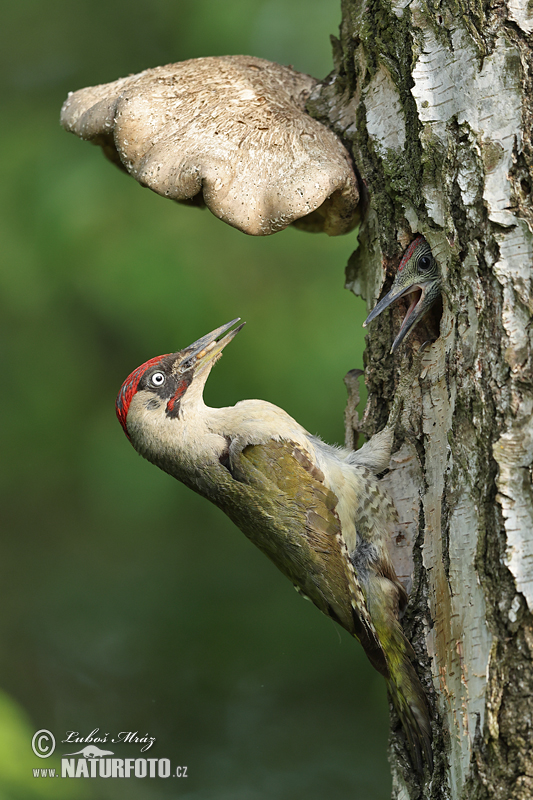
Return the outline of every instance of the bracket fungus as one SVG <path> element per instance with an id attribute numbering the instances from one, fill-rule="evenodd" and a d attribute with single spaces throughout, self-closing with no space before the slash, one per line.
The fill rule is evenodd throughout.
<path id="1" fill-rule="evenodd" d="M 69 95 L 61 111 L 61 123 L 65 129 L 102 147 L 108 158 L 154 192 L 179 202 L 207 207 L 220 219 L 250 235 L 267 235 L 293 224 L 302 229 L 336 235 L 350 232 L 358 222 L 358 185 L 349 155 L 337 135 L 305 113 L 305 104 L 317 80 L 290 68 L 249 55 L 199 58 L 155 68 L 110 83 L 82 89 Z"/>

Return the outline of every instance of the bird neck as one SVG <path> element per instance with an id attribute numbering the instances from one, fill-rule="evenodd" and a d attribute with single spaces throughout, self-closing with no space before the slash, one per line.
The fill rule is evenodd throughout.
<path id="1" fill-rule="evenodd" d="M 232 451 L 241 450 L 249 444 L 263 444 L 272 439 L 277 440 L 284 439 L 293 441 L 312 457 L 313 448 L 307 432 L 283 410 L 268 402 L 257 400 L 244 400 L 231 407 L 213 408 L 204 404 L 202 387 L 195 391 L 194 382 L 181 400 L 178 416 L 169 417 L 166 412 L 166 406 L 163 401 L 155 409 L 153 397 L 137 395 L 132 402 L 128 416 L 128 430 L 133 444 L 141 455 L 182 480 L 184 473 L 205 469 L 208 464 L 219 464 Z"/>
<path id="2" fill-rule="evenodd" d="M 194 471 L 196 465 L 204 465 L 217 462 L 227 447 L 227 443 L 223 436 L 217 434 L 209 423 L 212 410 L 206 406 L 201 393 L 187 391 L 181 400 L 178 415 L 172 416 L 168 415 L 166 399 L 154 397 L 153 393 L 141 392 L 134 396 L 130 405 L 127 418 L 128 433 L 135 449 L 144 457 L 165 471 L 182 479 L 183 472 Z M 179 467 L 180 475 L 176 474 Z"/>

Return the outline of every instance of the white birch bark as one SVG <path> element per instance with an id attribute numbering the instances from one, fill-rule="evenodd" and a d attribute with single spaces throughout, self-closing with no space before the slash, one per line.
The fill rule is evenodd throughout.
<path id="1" fill-rule="evenodd" d="M 412 636 L 434 710 L 435 773 L 425 787 L 397 755 L 401 746 L 399 728 L 392 731 L 392 756 L 395 798 L 492 798 L 528 800 L 533 797 L 533 493 L 532 228 L 532 53 L 533 11 L 527 0 L 514 0 L 485 7 L 473 0 L 427 5 L 421 0 L 344 0 L 340 42 L 334 42 L 336 68 L 311 99 L 310 110 L 343 137 L 368 188 L 369 206 L 358 249 L 347 267 L 347 286 L 373 305 L 390 280 L 403 249 L 417 231 L 427 237 L 444 275 L 442 314 L 421 325 L 393 358 L 387 353 L 405 307 L 384 314 L 369 332 L 366 377 L 370 394 L 364 421 L 368 434 L 383 427 L 399 376 L 409 369 L 413 354 L 426 339 L 438 336 L 425 351 L 419 381 L 412 388 L 397 436 L 397 449 L 384 483 L 398 506 L 400 524 L 395 543 L 398 573 L 413 586 L 406 630 Z"/>

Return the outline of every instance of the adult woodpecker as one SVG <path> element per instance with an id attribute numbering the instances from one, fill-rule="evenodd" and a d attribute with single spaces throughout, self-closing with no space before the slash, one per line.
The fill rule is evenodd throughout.
<path id="1" fill-rule="evenodd" d="M 391 289 L 376 305 L 363 324 L 364 328 L 396 300 L 407 294 L 411 301 L 406 315 L 391 348 L 391 354 L 395 351 L 403 340 L 428 311 L 440 295 L 441 289 L 441 277 L 438 265 L 432 254 L 430 246 L 422 236 L 418 235 L 407 248 L 402 257 Z"/>
<path id="2" fill-rule="evenodd" d="M 389 466 L 392 431 L 387 427 L 355 452 L 328 445 L 310 434 L 278 406 L 259 400 L 245 400 L 225 409 L 205 406 L 202 395 L 209 373 L 225 347 L 241 329 L 238 318 L 204 336 L 182 351 L 153 358 L 136 369 L 123 384 L 116 402 L 117 415 L 128 438 L 141 455 L 220 507 L 293 583 L 297 590 L 360 641 L 371 663 L 386 678 L 395 707 L 402 722 L 416 769 L 423 770 L 423 760 L 432 765 L 430 724 L 426 696 L 412 664 L 414 654 L 397 618 L 407 601 L 406 593 L 396 576 L 386 544 L 396 515 L 392 504 L 381 491 L 375 475 Z"/>

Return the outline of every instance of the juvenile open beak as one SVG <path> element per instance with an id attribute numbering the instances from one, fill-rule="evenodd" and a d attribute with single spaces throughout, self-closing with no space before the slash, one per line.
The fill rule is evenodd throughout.
<path id="1" fill-rule="evenodd" d="M 390 290 L 376 305 L 373 310 L 372 310 L 363 324 L 363 327 L 367 327 L 368 324 L 375 319 L 378 315 L 395 301 L 401 297 L 407 292 L 415 287 L 411 286 L 403 287 L 395 282 Z"/>
<path id="2" fill-rule="evenodd" d="M 245 322 L 230 330 L 241 318 L 237 318 L 232 321 L 214 330 L 208 334 L 202 337 L 185 349 L 182 353 L 186 354 L 187 359 L 197 358 L 194 367 L 194 372 L 196 374 L 212 363 L 220 354 L 226 346 L 244 326 Z"/>
<path id="3" fill-rule="evenodd" d="M 390 353 L 394 353 L 401 343 L 411 330 L 429 310 L 440 293 L 440 279 L 419 283 L 415 282 L 406 286 L 402 286 L 401 281 L 395 282 L 391 289 L 373 309 L 363 324 L 364 328 L 396 300 L 406 295 L 410 296 L 410 305 L 397 335 L 392 345 Z"/>

